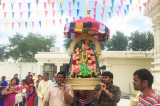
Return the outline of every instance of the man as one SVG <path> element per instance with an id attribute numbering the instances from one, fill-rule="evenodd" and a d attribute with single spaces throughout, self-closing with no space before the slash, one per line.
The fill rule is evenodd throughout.
<path id="1" fill-rule="evenodd" d="M 113 84 L 113 74 L 111 72 L 107 71 L 108 72 L 104 72 L 102 75 L 102 83 L 97 85 L 94 90 L 93 95 L 93 99 L 92 97 L 93 101 L 98 105 L 96 106 L 116 106 L 120 99 L 121 95 L 121 93 L 120 88 L 114 85 Z"/>
<path id="2" fill-rule="evenodd" d="M 52 86 L 56 85 L 57 75 L 58 74 L 54 74 L 54 80 L 53 78 L 54 82 L 50 85 Z"/>
<path id="3" fill-rule="evenodd" d="M 28 80 L 28 79 L 31 74 L 31 72 L 28 72 L 28 74 L 25 79 Z"/>
<path id="4" fill-rule="evenodd" d="M 135 71 L 133 75 L 133 78 L 134 82 L 133 80 L 134 89 L 136 90 L 140 90 L 141 92 L 141 94 L 139 96 L 139 106 L 152 106 L 157 104 L 160 103 L 160 96 L 156 93 L 155 92 L 152 88 L 153 80 L 154 79 L 151 73 L 146 69 L 140 69 L 136 71 Z"/>
<path id="5" fill-rule="evenodd" d="M 73 104 L 73 99 L 74 99 L 72 87 L 70 85 L 66 85 L 66 77 L 65 73 L 61 72 L 60 71 L 57 75 L 57 84 L 54 86 L 50 87 L 46 94 L 44 98 L 44 102 L 45 102 L 44 106 L 71 106 L 72 102 Z"/>
<path id="6" fill-rule="evenodd" d="M 20 84 L 19 83 L 18 74 L 15 74 L 14 77 L 16 80 L 16 85 Z"/>
<path id="7" fill-rule="evenodd" d="M 44 73 L 43 76 L 43 80 L 40 81 L 38 87 L 38 106 L 44 106 L 43 100 L 45 95 L 48 90 L 48 89 L 50 86 L 52 82 L 53 81 L 49 80 L 49 74 L 48 73 Z"/>

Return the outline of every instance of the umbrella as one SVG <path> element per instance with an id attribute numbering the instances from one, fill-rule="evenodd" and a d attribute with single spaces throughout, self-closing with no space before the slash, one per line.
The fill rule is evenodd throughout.
<path id="1" fill-rule="evenodd" d="M 108 40 L 110 36 L 109 34 L 110 32 L 109 28 L 107 27 L 102 23 L 101 23 L 98 21 L 90 17 L 86 17 L 72 22 L 71 23 L 67 23 L 64 28 L 64 32 L 65 36 L 69 38 L 74 39 L 79 36 L 80 36 L 80 34 L 84 33 L 88 33 L 90 35 L 94 37 L 99 41 L 101 41 Z"/>

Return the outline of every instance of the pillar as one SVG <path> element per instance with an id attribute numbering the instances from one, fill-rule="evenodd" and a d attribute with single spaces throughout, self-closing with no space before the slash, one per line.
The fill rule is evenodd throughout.
<path id="1" fill-rule="evenodd" d="M 55 63 L 55 64 L 57 67 L 57 73 L 60 72 L 60 67 L 63 66 L 63 63 Z"/>

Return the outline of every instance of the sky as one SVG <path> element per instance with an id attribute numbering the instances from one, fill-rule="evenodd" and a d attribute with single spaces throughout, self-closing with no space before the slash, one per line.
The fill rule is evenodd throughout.
<path id="1" fill-rule="evenodd" d="M 37 6 L 36 5 L 36 0 L 1 0 L 0 11 L 0 44 L 6 45 L 9 43 L 8 38 L 9 37 L 13 37 L 16 33 L 20 33 L 27 37 L 28 32 L 39 33 L 45 36 L 48 35 L 55 35 L 56 37 L 56 41 L 55 46 L 61 48 L 61 51 L 64 51 L 63 43 L 64 37 L 63 30 L 64 32 L 64 27 L 66 23 L 66 17 L 70 23 L 73 19 L 74 17 L 76 21 L 80 17 L 86 17 L 85 7 L 86 8 L 92 10 L 90 15 L 93 19 L 93 15 L 94 13 L 93 8 L 95 8 L 95 1 L 97 1 L 96 12 L 96 20 L 97 20 L 103 23 L 110 29 L 110 33 L 111 37 L 116 31 L 120 31 L 124 33 L 126 36 L 130 36 L 131 32 L 133 32 L 137 30 L 141 32 L 147 31 L 151 31 L 152 33 L 152 24 L 151 19 L 145 16 L 144 15 L 144 8 L 143 3 L 147 2 L 147 0 L 132 0 L 132 4 L 130 4 L 130 0 L 123 0 L 123 4 L 121 7 L 121 12 L 118 7 L 119 6 L 120 6 L 122 0 L 114 0 L 113 11 L 112 13 L 111 9 L 112 3 L 113 0 L 106 0 L 105 3 L 105 7 L 103 3 L 105 1 L 103 0 L 76 0 L 74 5 L 72 1 L 73 0 L 63 0 L 63 4 L 61 9 L 60 6 L 60 0 L 51 0 L 51 3 L 54 2 L 55 4 L 53 9 L 52 10 L 52 4 L 49 5 L 47 0 L 38 0 L 39 2 Z M 28 7 L 28 3 L 30 3 L 30 11 L 31 13 L 29 19 L 28 16 L 29 9 Z M 102 7 L 104 7 L 104 12 L 103 19 L 102 21 L 101 15 L 102 11 Z M 141 13 L 138 7 L 137 9 L 137 5 L 137 4 L 138 4 L 138 6 L 142 6 Z M 47 11 L 49 12 L 45 18 L 45 11 Z M 47 3 L 46 6 L 46 10 L 45 10 L 44 5 L 44 3 Z M 56 11 L 54 17 L 53 16 L 53 10 L 55 11 Z M 14 18 L 12 18 L 12 12 L 14 12 Z M 59 19 L 61 18 L 62 22 L 60 25 Z M 69 9 L 69 2 L 71 2 L 71 6 Z M 126 5 L 129 5 L 129 9 L 128 11 Z M 79 9 L 79 13 L 77 16 L 77 9 Z M 14 23 L 14 27 L 12 30 L 12 23 Z M 12 11 L 11 4 L 15 4 L 13 5 L 13 9 Z M 108 12 L 111 12 L 111 18 L 108 13 Z M 63 15 L 61 15 L 61 10 L 63 10 Z M 34 22 L 34 27 L 32 27 L 32 22 Z M 69 10 L 71 10 L 71 15 L 70 17 Z M 27 27 L 26 29 L 25 22 L 27 22 Z M 4 15 L 6 11 L 6 16 L 4 19 Z M 53 24 L 53 20 L 55 20 L 55 25 Z M 79 2 L 79 6 L 78 8 L 77 2 Z M 3 7 L 5 3 L 5 7 L 3 11 L 3 8 Z M 117 11 L 119 11 L 119 15 L 118 17 Z M 41 28 L 39 22 L 39 21 L 41 21 Z M 23 13 L 20 17 L 20 12 Z M 19 5 L 22 4 L 20 9 Z M 19 26 L 19 21 L 20 23 L 20 29 Z M 125 11 L 126 9 L 126 13 L 125 15 Z M 46 26 L 46 22 L 48 22 L 47 24 Z"/>

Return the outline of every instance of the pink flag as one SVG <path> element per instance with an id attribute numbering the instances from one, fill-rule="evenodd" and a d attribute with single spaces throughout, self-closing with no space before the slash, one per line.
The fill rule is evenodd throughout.
<path id="1" fill-rule="evenodd" d="M 20 18 L 22 18 L 23 12 L 20 12 Z"/>
<path id="2" fill-rule="evenodd" d="M 73 17 L 73 21 L 75 21 L 75 17 Z"/>
<path id="3" fill-rule="evenodd" d="M 104 7 L 102 7 L 102 11 L 104 15 Z"/>
<path id="4" fill-rule="evenodd" d="M 32 21 L 32 29 L 34 26 L 34 21 Z"/>
<path id="5" fill-rule="evenodd" d="M 46 11 L 46 4 L 48 3 L 44 2 L 44 7 Z"/>
<path id="6" fill-rule="evenodd" d="M 48 4 L 50 5 L 51 0 L 48 0 Z"/>
<path id="7" fill-rule="evenodd" d="M 5 7 L 5 3 L 3 3 L 3 11 Z"/>
<path id="8" fill-rule="evenodd" d="M 94 14 L 96 14 L 96 8 L 93 8 Z"/>
<path id="9" fill-rule="evenodd" d="M 22 23 L 18 22 L 19 27 L 20 29 L 20 24 Z"/>
<path id="10" fill-rule="evenodd" d="M 119 11 L 117 11 L 117 15 L 119 16 Z"/>
<path id="11" fill-rule="evenodd" d="M 6 18 L 6 14 L 8 13 L 4 12 L 4 20 Z"/>
<path id="12" fill-rule="evenodd" d="M 105 2 L 107 1 L 103 0 L 103 5 L 105 8 Z"/>
<path id="13" fill-rule="evenodd" d="M 95 1 L 95 7 L 96 9 L 97 2 L 99 1 Z"/>
<path id="14" fill-rule="evenodd" d="M 59 19 L 60 23 L 61 26 L 62 23 L 62 19 Z"/>
<path id="15" fill-rule="evenodd" d="M 121 0 L 121 7 L 123 4 L 123 0 Z"/>
<path id="16" fill-rule="evenodd" d="M 71 8 L 71 2 L 67 2 L 69 3 L 69 8 Z"/>
<path id="17" fill-rule="evenodd" d="M 45 11 L 45 18 L 47 15 L 48 11 Z"/>
<path id="18" fill-rule="evenodd" d="M 52 9 L 54 9 L 54 7 L 55 3 L 53 1 L 52 3 Z"/>
<path id="19" fill-rule="evenodd" d="M 96 15 L 95 14 L 93 15 L 94 19 L 96 19 Z"/>
<path id="20" fill-rule="evenodd" d="M 22 3 L 19 3 L 19 8 L 21 11 L 21 7 Z"/>
<path id="21" fill-rule="evenodd" d="M 150 0 L 147 1 L 150 2 Z"/>
<path id="22" fill-rule="evenodd" d="M 139 9 L 141 13 L 141 6 L 139 6 Z"/>
<path id="23" fill-rule="evenodd" d="M 121 6 L 118 6 L 119 10 L 120 12 L 121 10 Z"/>
<path id="24" fill-rule="evenodd" d="M 53 20 L 53 23 L 55 27 L 55 20 Z"/>
<path id="25" fill-rule="evenodd" d="M 71 16 L 71 10 L 69 10 L 70 18 Z"/>
<path id="26" fill-rule="evenodd" d="M 102 21 L 103 19 L 103 17 L 104 13 L 101 13 Z"/>
<path id="27" fill-rule="evenodd" d="M 14 27 L 14 23 L 12 23 L 12 30 Z"/>
<path id="28" fill-rule="evenodd" d="M 55 10 L 53 10 L 53 18 L 55 14 Z"/>
<path id="29" fill-rule="evenodd" d="M 144 7 L 146 7 L 146 3 L 143 3 Z"/>

